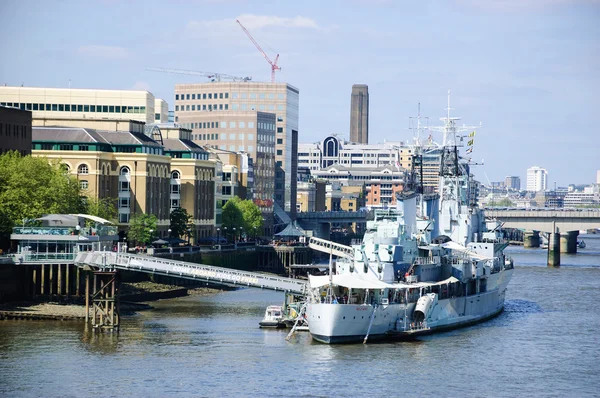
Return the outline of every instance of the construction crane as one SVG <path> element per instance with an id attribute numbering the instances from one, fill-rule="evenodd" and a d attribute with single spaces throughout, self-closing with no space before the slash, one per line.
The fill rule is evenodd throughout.
<path id="1" fill-rule="evenodd" d="M 270 59 L 266 53 L 262 49 L 249 32 L 242 24 L 239 20 L 235 20 L 240 26 L 256 47 L 266 60 L 271 66 L 271 82 L 275 82 L 275 74 L 276 70 L 281 70 L 281 67 L 277 65 L 279 54 L 276 55 L 274 62 Z"/>
<path id="2" fill-rule="evenodd" d="M 221 80 L 242 81 L 247 82 L 253 79 L 250 77 L 238 77 L 226 74 L 220 73 L 207 72 L 186 70 L 165 68 L 146 68 L 146 70 L 150 71 L 168 73 L 189 75 L 204 76 L 208 78 L 213 82 L 220 82 Z"/>

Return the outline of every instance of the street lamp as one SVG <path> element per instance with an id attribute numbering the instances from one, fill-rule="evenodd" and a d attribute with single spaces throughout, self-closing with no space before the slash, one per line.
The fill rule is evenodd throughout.
<path id="1" fill-rule="evenodd" d="M 225 225 L 223 228 L 224 233 L 223 231 L 225 239 L 227 240 L 227 228 Z"/>
<path id="2" fill-rule="evenodd" d="M 243 236 L 243 227 L 240 226 L 240 240 L 242 240 Z"/>
<path id="3" fill-rule="evenodd" d="M 217 244 L 218 244 L 222 243 L 220 241 L 220 233 L 221 229 L 219 228 L 217 228 L 218 239 L 217 240 Z"/>
<path id="4" fill-rule="evenodd" d="M 187 230 L 188 246 L 190 245 L 190 236 L 191 230 L 189 227 Z"/>
<path id="5" fill-rule="evenodd" d="M 236 236 L 237 238 L 236 233 L 236 229 L 237 228 L 233 227 L 233 231 L 234 243 L 235 246 L 236 242 Z"/>
<path id="6" fill-rule="evenodd" d="M 150 238 L 150 243 L 152 242 L 153 238 L 153 231 L 154 233 L 153 229 L 151 229 L 149 230 Z"/>

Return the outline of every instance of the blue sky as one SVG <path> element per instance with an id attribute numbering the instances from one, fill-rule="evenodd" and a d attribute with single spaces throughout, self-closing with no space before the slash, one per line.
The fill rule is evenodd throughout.
<path id="1" fill-rule="evenodd" d="M 524 186 L 526 169 L 535 165 L 548 169 L 550 184 L 593 183 L 600 168 L 599 128 L 594 116 L 600 111 L 600 0 L 496 0 L 398 1 L 386 0 L 310 1 L 179 0 L 165 1 L 72 1 L 50 2 L 4 0 L 0 12 L 1 55 L 0 84 L 33 86 L 68 87 L 69 79 L 73 88 L 147 89 L 172 104 L 175 83 L 205 81 L 201 78 L 144 71 L 145 67 L 164 67 L 218 72 L 268 81 L 271 69 L 234 20 L 240 19 L 272 58 L 279 52 L 281 69 L 276 78 L 300 88 L 300 142 L 315 142 L 334 132 L 348 137 L 351 85 L 359 82 L 370 85 L 370 142 L 411 139 L 408 117 L 416 115 L 418 102 L 432 125 L 445 113 L 447 89 L 452 90 L 452 113 L 467 124 L 484 124 L 477 134 L 473 158 L 485 164 L 474 169 L 477 179 L 483 182 L 503 180 L 506 175 L 520 175 Z"/>

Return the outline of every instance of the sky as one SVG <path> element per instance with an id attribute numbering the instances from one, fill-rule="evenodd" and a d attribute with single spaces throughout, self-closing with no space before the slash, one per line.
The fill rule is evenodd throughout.
<path id="1" fill-rule="evenodd" d="M 254 81 L 269 81 L 271 68 L 235 21 L 239 18 L 272 60 L 280 54 L 277 81 L 286 82 L 300 89 L 300 142 L 317 142 L 334 133 L 349 139 L 351 86 L 355 84 L 368 84 L 370 97 L 369 142 L 410 141 L 409 118 L 417 115 L 418 104 L 429 125 L 438 125 L 447 108 L 447 90 L 451 90 L 451 115 L 461 117 L 464 124 L 479 125 L 472 154 L 475 178 L 482 182 L 501 181 L 508 175 L 520 176 L 524 188 L 528 166 L 547 168 L 549 185 L 588 184 L 596 182 L 596 171 L 600 169 L 600 146 L 598 122 L 592 117 L 600 111 L 600 0 L 431 0 L 409 1 L 378 0 L 314 1 L 195 0 L 145 1 L 130 0 L 64 1 L 3 0 L 0 9 L 0 84 L 51 87 L 148 90 L 174 107 L 174 84 L 206 81 L 203 77 L 168 74 L 146 71 L 147 66 L 217 72 L 238 76 L 252 76 Z"/>

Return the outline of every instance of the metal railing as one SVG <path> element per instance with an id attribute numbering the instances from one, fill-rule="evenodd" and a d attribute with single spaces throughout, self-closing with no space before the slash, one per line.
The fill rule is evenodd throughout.
<path id="1" fill-rule="evenodd" d="M 73 227 L 14 227 L 12 233 L 18 235 L 42 235 L 65 236 L 75 235 L 86 236 L 114 236 L 118 234 L 118 227 L 114 226 L 102 226 L 95 228 L 85 228 L 77 229 Z"/>
<path id="2" fill-rule="evenodd" d="M 264 274 L 180 261 L 154 257 L 112 252 L 94 252 L 79 252 L 75 259 L 75 263 L 81 265 L 88 265 L 104 269 L 120 269 L 148 273 L 158 274 L 187 279 L 198 280 L 237 286 L 244 286 L 299 293 L 305 293 L 307 282 L 301 280 Z"/>
<path id="3" fill-rule="evenodd" d="M 347 258 L 352 260 L 354 257 L 354 250 L 352 247 L 344 245 L 334 242 L 314 237 L 310 237 L 308 242 L 311 249 L 319 251 L 326 253 L 330 253 L 338 257 L 342 257 Z"/>

